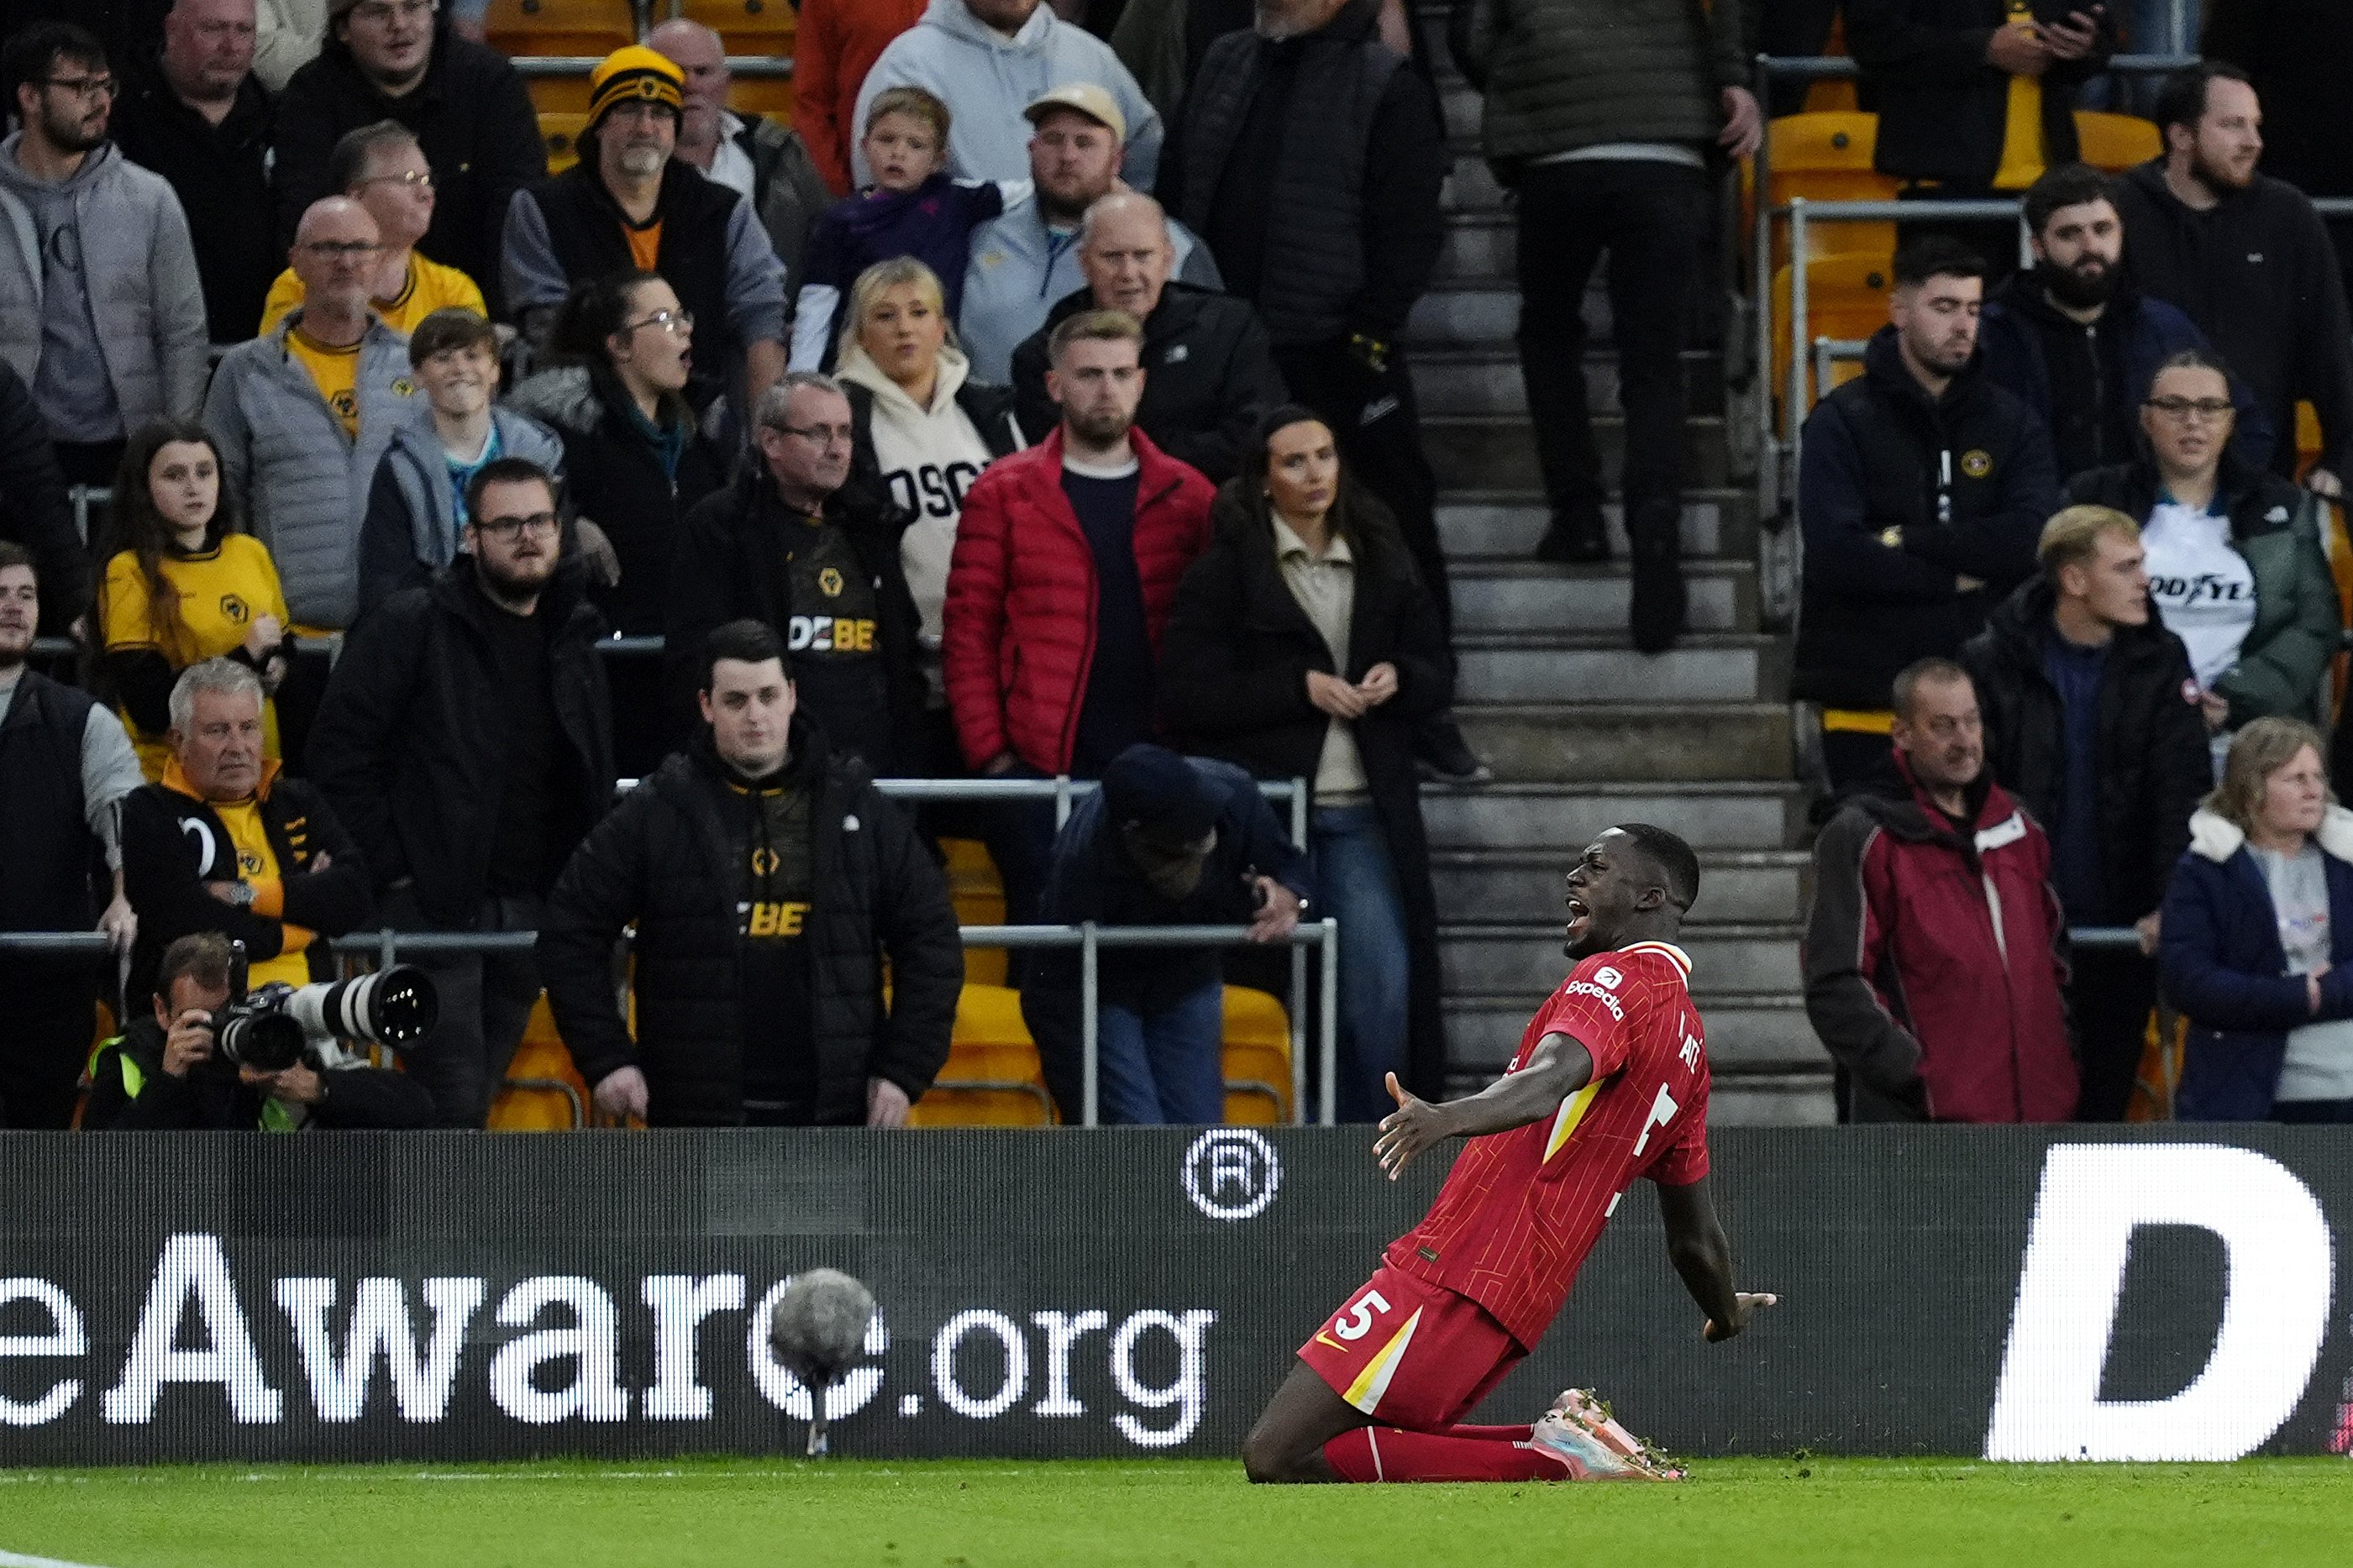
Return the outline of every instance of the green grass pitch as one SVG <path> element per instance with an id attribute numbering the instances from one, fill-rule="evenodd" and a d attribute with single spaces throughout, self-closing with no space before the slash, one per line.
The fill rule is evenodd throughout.
<path id="1" fill-rule="evenodd" d="M 493 1568 L 675 1568 L 681 1564 L 890 1564 L 946 1568 L 1039 1564 L 1286 1564 L 1716 1563 L 1736 1568 L 1944 1563 L 2147 1568 L 2171 1563 L 2343 1564 L 2353 1561 L 2353 1470 L 2345 1460 L 2263 1460 L 2223 1466 L 2006 1467 L 1972 1462 L 1797 1459 L 1703 1462 L 1683 1485 L 1250 1488 L 1230 1461 L 801 1462 L 778 1459 L 306 1468 L 207 1467 L 0 1472 L 0 1564 L 37 1558 L 112 1568 L 311 1568 L 411 1563 Z"/>

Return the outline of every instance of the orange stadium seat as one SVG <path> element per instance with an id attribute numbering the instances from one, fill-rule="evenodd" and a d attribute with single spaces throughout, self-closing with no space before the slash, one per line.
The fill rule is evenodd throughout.
<path id="1" fill-rule="evenodd" d="M 729 57 L 762 56 L 785 58 L 793 55 L 797 26 L 797 11 L 788 0 L 656 0 L 656 16 L 678 15 L 702 23 L 720 34 Z"/>
<path id="2" fill-rule="evenodd" d="M 1812 201 L 1894 201 L 1900 183 L 1873 168 L 1877 128 L 1876 115 L 1858 112 L 1810 112 L 1774 119 L 1770 130 L 1770 167 L 1767 195 L 1768 205 L 1778 207 L 1799 196 Z M 1817 258 L 1835 253 L 1892 252 L 1894 247 L 1894 224 L 1871 220 L 1818 224 L 1809 221 L 1809 248 Z M 1787 224 L 1776 221 L 1772 259 L 1775 268 L 1786 265 L 1788 256 Z"/>
<path id="3" fill-rule="evenodd" d="M 909 1121 L 914 1126 L 1045 1126 L 1053 1122 L 1051 1102 L 1045 1090 L 1036 1048 L 1020 1012 L 1018 993 L 1002 985 L 967 983 L 959 997 L 950 1057 L 933 1089 L 913 1107 Z"/>
<path id="4" fill-rule="evenodd" d="M 1278 1124 L 1289 1121 L 1293 1078 L 1289 1018 L 1282 1004 L 1269 994 L 1253 988 L 1229 985 L 1224 988 L 1223 1074 L 1227 1081 L 1226 1121 L 1248 1126 Z"/>
<path id="5" fill-rule="evenodd" d="M 1007 911 L 1001 881 L 984 845 L 975 840 L 945 838 L 941 840 L 951 893 L 959 926 L 1002 924 Z M 1008 973 L 1008 955 L 1004 949 L 966 948 L 965 978 L 967 984 L 1004 985 Z"/>
<path id="6" fill-rule="evenodd" d="M 522 1041 L 507 1069 L 505 1085 L 492 1104 L 488 1124 L 492 1131 L 561 1131 L 586 1125 L 589 1115 L 589 1091 L 557 1032 L 544 994 L 534 1004 Z"/>
<path id="7" fill-rule="evenodd" d="M 1867 339 L 1887 321 L 1887 298 L 1892 287 L 1891 256 L 1886 250 L 1870 254 L 1841 254 L 1817 257 L 1808 267 L 1808 340 L 1825 336 L 1836 340 Z M 1790 331 L 1789 310 L 1791 268 L 1785 264 L 1775 274 L 1770 301 L 1774 315 L 1774 389 L 1777 398 L 1785 394 L 1789 374 Z M 1845 362 L 1833 365 L 1831 386 L 1861 374 L 1860 363 Z M 1817 399 L 1829 386 L 1812 388 Z"/>
<path id="8" fill-rule="evenodd" d="M 560 174 L 578 162 L 577 137 L 586 127 L 587 117 L 585 112 L 542 112 L 537 116 L 540 130 L 546 145 L 550 175 Z"/>
<path id="9" fill-rule="evenodd" d="M 488 43 L 509 56 L 600 57 L 636 41 L 635 20 L 629 0 L 491 0 L 485 19 L 485 34 Z"/>
<path id="10" fill-rule="evenodd" d="M 1809 111 L 1853 110 L 1858 107 L 1857 84 L 1853 79 L 1818 79 L 1809 84 L 1804 107 Z M 1831 28 L 1821 52 L 1828 57 L 1845 57 L 1849 54 L 1843 35 L 1843 16 L 1833 16 Z"/>
<path id="11" fill-rule="evenodd" d="M 2132 115 L 2079 110 L 2074 112 L 2081 162 L 2117 174 L 2159 156 L 2163 151 L 2162 137 L 2153 121 Z"/>

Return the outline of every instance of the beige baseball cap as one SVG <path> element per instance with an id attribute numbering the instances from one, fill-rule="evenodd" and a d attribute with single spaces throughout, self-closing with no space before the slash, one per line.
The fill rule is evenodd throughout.
<path id="1" fill-rule="evenodd" d="M 1023 113 L 1034 125 L 1046 114 L 1057 110 L 1071 110 L 1085 115 L 1106 126 L 1124 145 L 1127 136 L 1124 118 L 1113 96 L 1103 87 L 1091 82 L 1072 82 L 1055 87 L 1025 107 Z"/>

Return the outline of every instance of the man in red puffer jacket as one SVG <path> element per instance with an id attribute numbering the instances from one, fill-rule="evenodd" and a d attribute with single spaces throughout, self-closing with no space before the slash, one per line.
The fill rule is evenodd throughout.
<path id="1" fill-rule="evenodd" d="M 1951 660 L 1921 659 L 1896 677 L 1891 770 L 1849 799 L 1815 844 L 1816 890 L 1803 948 L 1807 1008 L 1816 1031 L 1841 1068 L 1841 1119 L 1858 1121 L 2057 1122 L 2073 1117 L 2080 1089 L 2063 991 L 2067 978 L 2065 933 L 2044 830 L 1998 785 L 1986 767 L 1983 729 L 1971 678 Z"/>
<path id="2" fill-rule="evenodd" d="M 985 776 L 1095 776 L 1128 745 L 1152 738 L 1157 648 L 1183 573 L 1208 547 L 1213 486 L 1198 470 L 1160 452 L 1133 424 L 1145 385 L 1142 325 L 1124 312 L 1102 310 L 1066 317 L 1049 340 L 1048 393 L 1061 408 L 1061 425 L 1039 446 L 993 463 L 973 484 L 965 500 L 945 594 L 943 660 L 946 695 L 965 760 Z M 1005 884 L 1008 921 L 1030 920 L 1052 847 L 1053 814 L 1043 805 L 993 812 L 990 848 Z"/>

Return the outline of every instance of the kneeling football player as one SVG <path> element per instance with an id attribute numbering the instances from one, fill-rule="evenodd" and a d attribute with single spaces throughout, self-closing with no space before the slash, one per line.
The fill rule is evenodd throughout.
<path id="1" fill-rule="evenodd" d="M 1388 1082 L 1399 1108 L 1382 1121 L 1375 1155 L 1392 1181 L 1416 1155 L 1448 1138 L 1469 1139 L 1424 1221 L 1388 1247 L 1381 1266 L 1301 1348 L 1297 1363 L 1245 1440 L 1244 1465 L 1252 1481 L 1677 1479 L 1682 1474 L 1622 1428 L 1588 1390 L 1567 1390 L 1531 1426 L 1469 1426 L 1463 1420 L 1541 1337 L 1626 1189 L 1638 1178 L 1657 1185 L 1671 1260 L 1704 1314 L 1707 1341 L 1729 1340 L 1776 1297 L 1734 1289 L 1730 1249 L 1709 1197 L 1705 1115 L 1709 1079 L 1702 1025 L 1687 989 L 1691 961 L 1672 942 L 1699 889 L 1697 858 L 1674 834 L 1639 823 L 1612 828 L 1588 846 L 1567 876 L 1566 952 L 1577 965 L 1531 1021 L 1505 1075 L 1476 1096 L 1435 1104 Z"/>

